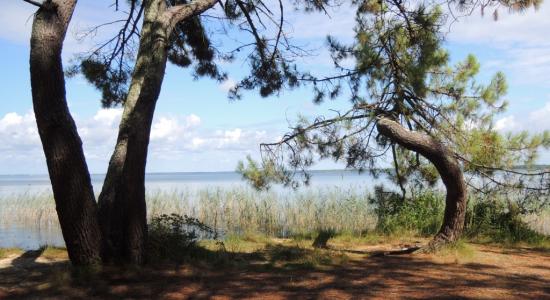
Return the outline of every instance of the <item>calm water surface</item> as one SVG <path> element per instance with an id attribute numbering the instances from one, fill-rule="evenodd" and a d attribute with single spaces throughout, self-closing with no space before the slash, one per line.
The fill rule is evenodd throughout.
<path id="1" fill-rule="evenodd" d="M 146 188 L 148 191 L 161 190 L 194 190 L 209 187 L 225 187 L 246 186 L 247 184 L 241 178 L 240 174 L 233 172 L 187 172 L 183 173 L 154 173 L 146 175 Z M 48 175 L 0 175 L 0 202 L 2 196 L 27 193 L 29 194 L 47 192 L 51 192 L 51 187 Z M 359 174 L 356 171 L 334 170 L 328 171 L 312 171 L 311 187 L 347 186 L 368 187 L 373 186 L 374 182 L 381 182 L 381 179 L 374 180 L 371 176 L 366 173 Z M 101 174 L 94 174 L 92 177 L 92 183 L 96 194 L 100 193 L 105 175 Z"/>

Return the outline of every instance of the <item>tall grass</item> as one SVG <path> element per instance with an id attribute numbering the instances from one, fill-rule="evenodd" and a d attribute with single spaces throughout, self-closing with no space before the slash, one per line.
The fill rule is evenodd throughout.
<path id="1" fill-rule="evenodd" d="M 293 234 L 298 234 L 326 228 L 342 231 L 360 232 L 373 227 L 376 221 L 371 209 L 365 192 L 336 188 L 299 191 L 295 193 L 281 193 L 273 192 L 261 193 L 245 188 L 236 188 L 231 190 L 217 189 L 210 189 L 199 192 L 198 200 L 195 206 L 191 205 L 194 215 L 210 226 L 234 233 L 241 233 L 249 231 L 284 237 Z"/>
<path id="2" fill-rule="evenodd" d="M 309 188 L 296 191 L 288 190 L 278 190 L 266 192 L 259 192 L 247 187 L 213 187 L 194 190 L 158 190 L 147 193 L 148 220 L 156 216 L 174 213 L 195 218 L 226 235 L 242 235 L 258 233 L 274 237 L 305 236 L 321 230 L 327 230 L 354 235 L 360 235 L 366 232 L 372 232 L 383 235 L 414 235 L 429 236 L 436 233 L 441 224 L 444 206 L 444 196 L 438 192 L 429 191 L 418 194 L 414 199 L 403 202 L 399 195 L 377 191 L 372 193 L 367 190 L 355 188 Z M 539 230 L 549 235 L 550 211 L 545 211 L 538 215 L 523 216 L 516 212 L 508 201 L 487 201 L 472 195 L 469 204 L 467 216 L 466 233 L 469 238 L 480 240 L 490 240 L 499 242 L 538 241 L 548 238 L 535 232 Z M 41 230 L 59 226 L 51 193 L 25 194 L 0 197 L 0 227 L 19 226 Z"/>
<path id="3" fill-rule="evenodd" d="M 284 190 L 264 192 L 259 192 L 247 187 L 234 187 L 228 188 L 212 187 L 195 190 L 158 190 L 147 193 L 148 219 L 163 214 L 174 213 L 194 217 L 226 234 L 240 234 L 250 232 L 259 232 L 267 235 L 281 237 L 309 232 L 321 229 L 330 229 L 358 233 L 375 227 L 376 219 L 369 204 L 367 191 L 352 188 L 346 189 L 337 187 L 329 188 L 304 189 L 297 191 Z M 0 226 L 15 225 L 36 228 L 44 228 L 58 225 L 54 201 L 51 194 L 46 192 L 38 194 L 26 194 L 3 196 L 0 200 Z"/>
<path id="4" fill-rule="evenodd" d="M 45 228 L 58 226 L 58 221 L 53 198 L 51 192 L 44 191 L 37 193 L 29 193 L 13 194 L 1 197 L 0 200 L 0 225 L 6 226 L 11 225 L 24 225 L 28 227 Z"/>
<path id="5" fill-rule="evenodd" d="M 378 189 L 370 200 L 375 206 L 375 210 L 377 218 L 377 223 L 376 230 L 380 233 L 388 235 L 419 235 L 426 236 L 435 234 L 440 227 L 443 219 L 444 203 L 444 194 L 428 191 L 424 192 L 418 195 L 413 199 L 409 199 L 403 200 L 400 195 L 393 193 L 387 193 Z"/>

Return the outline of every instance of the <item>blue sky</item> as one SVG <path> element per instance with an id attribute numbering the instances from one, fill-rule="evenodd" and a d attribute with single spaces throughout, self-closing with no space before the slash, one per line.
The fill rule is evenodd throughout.
<path id="1" fill-rule="evenodd" d="M 273 141 L 285 133 L 289 125 L 299 114 L 310 116 L 329 113 L 329 109 L 344 110 L 348 102 L 343 98 L 320 105 L 311 104 L 311 92 L 307 88 L 294 91 L 286 91 L 277 97 L 262 98 L 255 93 L 246 93 L 242 100 L 231 102 L 227 99 L 227 88 L 245 72 L 246 64 L 238 62 L 225 66 L 230 74 L 230 81 L 220 84 L 209 79 L 193 80 L 189 72 L 169 65 L 154 119 L 147 169 L 150 172 L 199 171 L 234 170 L 237 162 L 249 154 L 257 156 L 260 142 Z M 497 70 L 506 73 L 509 85 L 509 111 L 498 118 L 497 125 L 500 130 L 523 130 L 542 131 L 550 128 L 550 40 L 547 32 L 550 27 L 550 2 L 546 2 L 537 12 L 510 15 L 503 11 L 498 22 L 476 13 L 453 24 L 446 38 L 452 61 L 462 60 L 469 53 L 475 54 L 482 64 L 480 80 L 488 80 Z M 34 7 L 19 0 L 9 0 L 0 12 L 0 90 L 2 94 L 0 105 L 0 174 L 42 174 L 47 172 L 33 116 L 28 67 L 29 39 Z M 120 109 L 101 109 L 99 101 L 100 94 L 82 79 L 77 77 L 67 81 L 67 100 L 78 125 L 91 173 L 104 173 L 116 138 Z M 331 16 L 288 14 L 287 19 L 290 33 L 298 43 L 312 49 L 321 49 L 327 33 L 346 41 L 352 37 L 353 12 L 345 7 L 330 11 Z M 64 58 L 67 63 L 74 54 L 89 49 L 92 44 L 109 35 L 116 28 L 103 30 L 93 40 L 77 41 L 78 33 L 89 27 L 118 17 L 109 6 L 112 1 L 79 1 L 64 48 Z M 331 63 L 325 51 L 317 50 L 318 55 L 303 60 L 303 68 L 313 68 L 320 72 L 328 70 Z M 331 168 L 336 166 L 330 162 L 322 162 L 316 168 Z M 548 161 L 548 154 L 543 154 L 542 161 Z"/>

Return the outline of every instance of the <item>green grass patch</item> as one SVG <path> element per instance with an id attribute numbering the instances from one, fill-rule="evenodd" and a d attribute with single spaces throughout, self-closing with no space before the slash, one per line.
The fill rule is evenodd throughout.
<path id="1" fill-rule="evenodd" d="M 0 248 L 0 259 L 3 259 L 8 257 L 12 255 L 19 255 L 23 253 L 24 251 L 18 248 Z"/>
<path id="2" fill-rule="evenodd" d="M 66 248 L 46 245 L 40 247 L 41 254 L 40 256 L 47 259 L 68 259 L 68 254 Z"/>
<path id="3" fill-rule="evenodd" d="M 296 244 L 292 245 L 278 244 L 270 244 L 265 247 L 264 252 L 268 260 L 275 266 L 280 266 L 286 269 L 316 269 L 321 268 L 323 269 L 332 267 L 335 265 L 342 265 L 348 262 L 349 257 L 343 253 L 336 251 L 325 249 L 315 249 Z"/>
<path id="4" fill-rule="evenodd" d="M 476 252 L 470 244 L 469 244 L 465 240 L 461 239 L 453 243 L 445 245 L 436 251 L 435 255 L 440 256 L 449 257 L 449 256 L 453 257 L 458 260 L 462 259 L 463 260 L 468 260 L 474 257 Z"/>
<path id="5" fill-rule="evenodd" d="M 236 235 L 229 235 L 223 239 L 222 244 L 223 242 L 224 250 L 233 253 L 251 253 L 259 250 L 263 248 L 269 241 L 269 239 L 259 234 L 253 235 L 249 234 L 244 236 Z"/>

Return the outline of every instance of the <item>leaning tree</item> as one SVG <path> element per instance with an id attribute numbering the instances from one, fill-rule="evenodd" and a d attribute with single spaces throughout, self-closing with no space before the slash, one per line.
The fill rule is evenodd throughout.
<path id="1" fill-rule="evenodd" d="M 241 90 L 258 89 L 262 96 L 268 96 L 297 83 L 296 70 L 292 62 L 293 57 L 304 54 L 303 50 L 294 46 L 285 30 L 284 1 L 277 1 L 269 5 L 261 1 L 235 0 L 220 1 L 212 0 L 130 0 L 120 4 L 125 6 L 126 18 L 93 28 L 92 32 L 107 25 L 122 24 L 115 36 L 88 52 L 79 56 L 76 63 L 69 69 L 71 74 L 81 73 L 102 92 L 102 104 L 107 107 L 121 104 L 124 108 L 115 149 L 110 161 L 102 191 L 96 204 L 79 136 L 65 99 L 64 73 L 62 68 L 61 51 L 66 32 L 77 0 L 23 0 L 39 7 L 34 17 L 31 45 L 31 81 L 36 119 L 46 158 L 61 226 L 71 261 L 75 264 L 94 264 L 100 260 L 133 263 L 142 263 L 145 258 L 145 247 L 147 232 L 144 179 L 151 124 L 168 62 L 181 67 L 193 67 L 195 77 L 206 76 L 222 81 L 227 77 L 216 64 L 222 60 L 245 59 L 249 65 L 249 74 L 243 78 L 231 92 L 232 97 L 239 98 Z M 307 11 L 323 10 L 326 1 L 295 1 L 287 5 Z M 223 37 L 234 32 L 239 34 L 233 49 L 217 47 L 210 39 Z M 216 35 L 216 30 L 207 30 L 217 22 L 221 29 L 231 28 Z M 115 0 L 115 8 L 119 9 L 119 1 Z"/>
<path id="2" fill-rule="evenodd" d="M 101 233 L 99 227 L 98 212 L 90 177 L 84 156 L 81 140 L 77 132 L 76 126 L 68 108 L 65 95 L 65 85 L 61 54 L 63 44 L 68 26 L 77 1 L 48 1 L 41 3 L 29 1 L 39 7 L 34 17 L 30 45 L 30 69 L 33 104 L 38 130 L 44 151 L 61 228 L 71 262 L 76 265 L 86 265 L 99 263 L 101 259 Z"/>
<path id="3" fill-rule="evenodd" d="M 352 45 L 345 45 L 330 37 L 328 42 L 337 72 L 335 76 L 323 77 L 305 74 L 298 81 L 313 84 L 315 102 L 338 97 L 345 92 L 351 100 L 351 108 L 331 117 L 303 118 L 279 141 L 261 145 L 262 160 L 260 164 L 250 159 L 248 165 L 240 164 L 239 171 L 258 188 L 267 187 L 273 182 L 295 186 L 310 179 L 307 169 L 318 159 L 329 158 L 344 162 L 347 167 L 376 172 L 390 161 L 393 168 L 391 176 L 400 188 L 404 200 L 410 178 L 420 179 L 422 184 L 435 184 L 439 176 L 446 189 L 445 209 L 441 229 L 425 249 L 433 249 L 459 238 L 463 230 L 469 188 L 477 193 L 514 192 L 522 194 L 517 199 L 525 204 L 547 205 L 550 188 L 550 172 L 530 169 L 540 148 L 550 146 L 550 134 L 501 134 L 495 130 L 494 116 L 505 109 L 507 103 L 503 100 L 507 87 L 503 74 L 497 73 L 487 85 L 481 85 L 474 79 L 480 67 L 473 55 L 453 66 L 449 64 L 449 55 L 442 47 L 442 27 L 446 25 L 445 15 L 439 6 L 398 0 L 368 0 L 358 4 L 356 17 L 355 40 Z M 462 9 L 471 3 L 460 2 Z M 517 165 L 523 165 L 525 170 L 516 169 Z M 514 8 L 513 3 L 503 3 Z M 342 92 L 344 86 L 350 88 Z"/>

